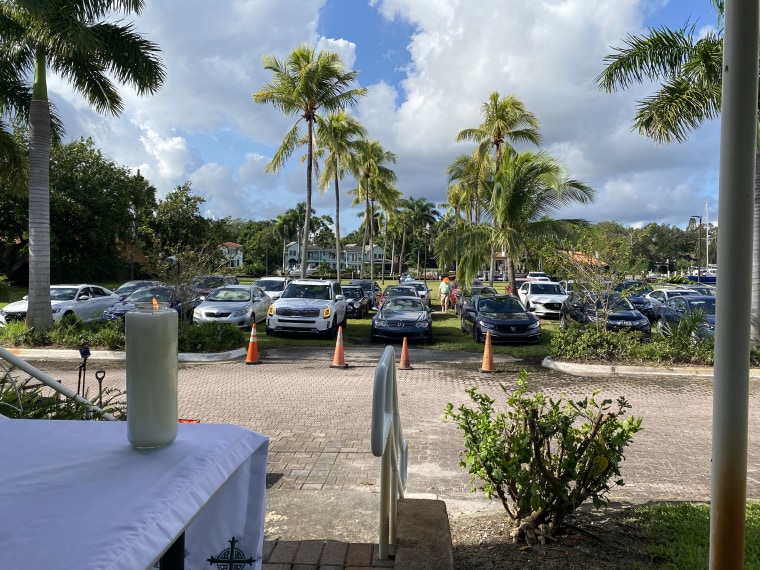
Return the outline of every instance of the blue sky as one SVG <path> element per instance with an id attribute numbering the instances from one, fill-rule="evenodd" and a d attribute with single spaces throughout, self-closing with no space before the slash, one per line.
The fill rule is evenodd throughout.
<path id="1" fill-rule="evenodd" d="M 125 111 L 119 118 L 98 116 L 59 78 L 49 77 L 50 96 L 65 122 L 70 137 L 88 136 L 118 164 L 140 171 L 156 187 L 159 199 L 187 180 L 204 200 L 203 214 L 214 218 L 271 219 L 305 199 L 305 171 L 298 150 L 278 176 L 263 170 L 295 119 L 252 101 L 252 94 L 272 77 L 261 65 L 262 55 L 284 57 L 301 42 L 338 52 L 369 92 L 352 111 L 362 121 L 371 137 L 399 155 L 395 169 L 401 194 L 440 203 L 446 202 L 446 165 L 473 147 L 454 141 L 458 131 L 480 124 L 480 108 L 491 92 L 519 97 L 541 122 L 542 148 L 562 161 L 571 177 L 584 181 L 597 191 L 595 203 L 562 211 L 560 216 L 641 226 L 653 221 L 685 227 L 690 215 L 704 214 L 707 202 L 710 222 L 717 221 L 719 123 L 704 124 L 685 144 L 658 146 L 630 130 L 636 100 L 653 90 L 649 85 L 614 94 L 602 93 L 593 82 L 612 46 L 622 46 L 625 36 L 663 25 L 677 27 L 689 20 L 701 29 L 716 23 L 710 0 L 435 0 L 230 0 L 220 3 L 197 0 L 162 0 L 149 3 L 144 14 L 133 20 L 138 31 L 161 46 L 168 81 L 155 97 L 139 97 L 124 87 Z M 360 221 L 348 195 L 342 198 L 341 233 L 356 229 Z M 317 214 L 335 216 L 332 191 L 313 195 Z M 348 178 L 341 183 L 345 192 L 356 185 Z"/>

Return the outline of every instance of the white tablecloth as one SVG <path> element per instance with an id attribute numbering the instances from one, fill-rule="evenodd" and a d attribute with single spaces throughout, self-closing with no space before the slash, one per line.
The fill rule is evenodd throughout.
<path id="1" fill-rule="evenodd" d="M 245 568 L 261 568 L 263 541 L 268 437 L 238 426 L 217 424 L 180 424 L 177 439 L 167 447 L 140 451 L 129 446 L 125 422 L 32 420 L 9 420 L 0 422 L 0 568 L 103 570 L 151 568 L 181 533 L 185 530 L 185 569 L 217 567 L 211 559 L 239 560 Z"/>

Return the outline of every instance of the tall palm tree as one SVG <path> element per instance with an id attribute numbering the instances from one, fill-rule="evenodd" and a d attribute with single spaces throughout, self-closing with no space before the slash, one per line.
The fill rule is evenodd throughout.
<path id="1" fill-rule="evenodd" d="M 626 37 L 624 48 L 617 48 L 605 58 L 606 68 L 595 78 L 599 87 L 608 92 L 651 81 L 662 82 L 654 94 L 639 101 L 632 125 L 641 134 L 658 143 L 684 142 L 690 133 L 705 121 L 717 118 L 721 108 L 723 41 L 722 25 L 724 10 L 724 0 L 710 0 L 717 13 L 717 30 L 700 37 L 695 36 L 696 27 L 688 22 L 675 31 L 665 27 L 650 30 L 647 35 Z M 758 128 L 754 205 L 751 323 L 751 339 L 754 344 L 760 343 L 760 128 Z"/>
<path id="2" fill-rule="evenodd" d="M 384 149 L 378 139 L 371 140 L 363 139 L 357 143 L 357 152 L 351 166 L 352 172 L 358 183 L 358 187 L 351 192 L 355 195 L 355 204 L 359 200 L 365 201 L 365 236 L 369 231 L 370 259 L 370 279 L 374 278 L 373 274 L 374 224 L 367 222 L 373 218 L 374 208 L 372 203 L 380 197 L 392 193 L 392 189 L 395 189 L 396 174 L 388 165 L 397 161 L 397 155 L 393 152 Z M 364 255 L 362 255 L 361 264 L 361 272 L 364 273 Z M 365 238 L 363 246 L 367 243 Z"/>
<path id="3" fill-rule="evenodd" d="M 315 127 L 320 112 L 326 114 L 343 110 L 357 102 L 357 98 L 366 94 L 367 88 L 348 88 L 354 81 L 358 72 L 348 70 L 338 54 L 330 51 L 318 51 L 302 43 L 283 60 L 271 55 L 262 57 L 262 66 L 274 74 L 272 82 L 265 84 L 253 96 L 255 103 L 270 104 L 287 116 L 298 116 L 297 121 L 288 132 L 266 168 L 268 172 L 278 173 L 301 140 L 300 126 L 302 119 L 306 124 L 307 163 L 306 184 L 306 212 L 304 218 L 302 241 L 301 277 L 306 278 L 307 260 L 307 242 L 310 229 L 310 219 L 312 207 L 312 174 L 314 169 L 316 136 Z"/>
<path id="4" fill-rule="evenodd" d="M 416 238 L 418 243 L 423 242 L 427 248 L 428 233 L 430 229 L 440 217 L 440 213 L 436 209 L 435 204 L 424 198 L 418 198 L 410 197 L 405 202 L 403 207 L 408 213 L 408 218 L 411 230 L 411 234 Z M 419 275 L 419 266 L 417 270 Z M 424 254 L 427 255 L 427 250 Z"/>
<path id="5" fill-rule="evenodd" d="M 119 115 L 123 108 L 122 100 L 111 78 L 134 87 L 139 94 L 153 94 L 163 83 L 165 76 L 164 68 L 158 56 L 158 46 L 137 34 L 132 24 L 105 21 L 112 13 L 139 14 L 144 6 L 143 0 L 5 0 L 0 5 L 0 51 L 15 62 L 16 68 L 34 76 L 28 115 L 30 129 L 29 150 L 29 303 L 26 325 L 42 329 L 52 326 L 49 289 L 50 277 L 49 170 L 51 135 L 51 115 L 46 82 L 48 68 L 69 81 L 97 112 Z"/>
<path id="6" fill-rule="evenodd" d="M 337 280 L 341 279 L 340 206 L 340 198 L 339 181 L 349 171 L 349 167 L 357 151 L 357 141 L 366 137 L 366 129 L 354 118 L 344 111 L 330 114 L 325 120 L 318 119 L 317 138 L 318 145 L 327 151 L 324 168 L 319 181 L 319 187 L 327 189 L 331 180 L 334 184 L 335 196 L 335 224 L 336 262 Z"/>

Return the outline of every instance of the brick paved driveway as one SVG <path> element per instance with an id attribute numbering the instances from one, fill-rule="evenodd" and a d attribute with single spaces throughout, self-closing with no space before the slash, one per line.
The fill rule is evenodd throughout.
<path id="1" fill-rule="evenodd" d="M 432 494 L 447 499 L 470 497 L 467 474 L 457 465 L 462 435 L 451 422 L 441 422 L 446 403 L 467 403 L 466 387 L 477 386 L 499 397 L 498 382 L 513 382 L 520 367 L 530 370 L 529 388 L 546 392 L 584 398 L 597 388 L 610 399 L 623 394 L 632 405 L 631 414 L 643 417 L 643 431 L 636 435 L 621 469 L 626 485 L 612 491 L 612 500 L 633 503 L 666 500 L 709 500 L 712 408 L 712 379 L 689 377 L 579 377 L 522 363 L 497 360 L 497 374 L 479 374 L 480 356 L 472 355 L 459 362 L 440 362 L 436 352 L 418 351 L 412 357 L 413 371 L 398 371 L 399 401 L 405 437 L 410 441 L 408 492 Z M 181 365 L 179 376 L 179 417 L 241 425 L 270 436 L 268 483 L 271 490 L 379 490 L 379 460 L 370 454 L 370 419 L 373 376 L 378 350 L 346 355 L 347 369 L 331 368 L 332 350 L 304 352 L 294 349 L 264 355 L 261 365 L 245 365 L 243 361 Z M 760 381 L 750 381 L 750 431 L 748 457 L 748 498 L 760 500 L 760 410 L 759 404 Z M 106 369 L 105 385 L 125 388 L 124 363 L 89 360 L 87 387 L 95 388 L 94 370 Z M 35 362 L 37 366 L 76 390 L 77 362 Z"/>

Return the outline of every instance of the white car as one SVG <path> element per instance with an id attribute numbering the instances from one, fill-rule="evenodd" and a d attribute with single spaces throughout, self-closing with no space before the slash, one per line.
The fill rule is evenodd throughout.
<path id="1" fill-rule="evenodd" d="M 644 296 L 645 299 L 649 299 L 652 305 L 653 313 L 655 317 L 659 314 L 659 309 L 670 299 L 677 296 L 692 295 L 699 295 L 700 293 L 694 290 L 683 288 L 662 288 L 652 290 Z"/>
<path id="2" fill-rule="evenodd" d="M 568 296 L 567 292 L 559 283 L 548 281 L 527 281 L 522 284 L 518 290 L 518 295 L 520 299 L 526 307 L 538 316 L 545 317 L 559 317 L 563 303 Z"/>
<path id="3" fill-rule="evenodd" d="M 275 335 L 280 332 L 305 332 L 331 336 L 336 336 L 340 326 L 346 327 L 347 315 L 347 304 L 341 288 L 341 284 L 336 280 L 299 279 L 291 282 L 285 289 L 280 298 L 273 302 L 268 309 L 266 321 L 266 334 Z"/>
<path id="4" fill-rule="evenodd" d="M 528 272 L 526 278 L 532 281 L 545 281 L 550 282 L 551 278 L 544 272 L 538 271 L 532 271 Z"/>
<path id="5" fill-rule="evenodd" d="M 74 284 L 72 285 L 51 285 L 50 291 L 53 320 L 58 321 L 69 315 L 75 315 L 85 321 L 93 321 L 102 319 L 104 310 L 118 302 L 120 297 L 107 288 L 90 284 Z M 23 300 L 11 303 L 0 310 L 0 325 L 4 325 L 10 322 L 19 321 L 25 321 L 28 308 L 28 296 L 24 296 Z"/>
<path id="6" fill-rule="evenodd" d="M 414 287 L 417 291 L 418 295 L 429 308 L 431 307 L 431 298 L 430 296 L 431 290 L 424 281 L 405 281 L 402 285 L 410 285 Z"/>
<path id="7" fill-rule="evenodd" d="M 253 323 L 257 323 L 264 320 L 272 301 L 262 288 L 254 285 L 244 285 L 239 284 L 222 286 L 212 291 L 193 311 L 193 322 L 197 324 L 209 322 L 229 323 L 243 329 L 250 328 Z"/>
<path id="8" fill-rule="evenodd" d="M 285 288 L 293 279 L 291 277 L 269 276 L 261 277 L 252 284 L 261 288 L 270 298 L 273 301 L 277 300 L 282 294 Z"/>

